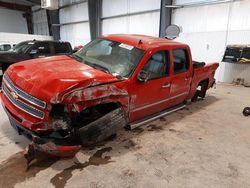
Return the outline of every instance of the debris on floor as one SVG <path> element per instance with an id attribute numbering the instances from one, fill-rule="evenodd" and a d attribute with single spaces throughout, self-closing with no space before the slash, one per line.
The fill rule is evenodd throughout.
<path id="1" fill-rule="evenodd" d="M 243 114 L 245 116 L 250 116 L 250 107 L 246 107 L 245 109 L 244 107 Z"/>

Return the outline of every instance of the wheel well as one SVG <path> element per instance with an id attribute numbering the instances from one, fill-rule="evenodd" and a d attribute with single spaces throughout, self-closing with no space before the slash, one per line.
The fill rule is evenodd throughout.
<path id="1" fill-rule="evenodd" d="M 198 85 L 195 93 L 191 100 L 192 101 L 194 102 L 195 101 L 199 98 L 198 97 L 204 98 L 206 94 L 207 89 L 208 89 L 209 80 L 207 77 L 207 79 L 200 81 Z"/>
<path id="2" fill-rule="evenodd" d="M 199 83 L 198 88 L 200 86 L 201 87 L 200 90 L 197 90 L 199 94 L 198 96 L 202 98 L 204 98 L 206 94 L 207 88 L 208 90 L 209 79 L 208 78 L 204 80 Z"/>
<path id="3" fill-rule="evenodd" d="M 203 86 L 204 83 L 204 86 L 208 86 L 209 82 L 209 78 L 206 79 L 199 82 L 198 86 Z"/>
<path id="4" fill-rule="evenodd" d="M 112 103 L 106 103 L 95 105 L 85 109 L 81 112 L 80 113 L 74 120 L 75 124 L 81 124 L 81 126 L 85 125 L 91 122 L 96 120 L 114 110 L 117 109 L 122 106 L 120 103 L 110 102 Z"/>
<path id="5" fill-rule="evenodd" d="M 99 104 L 97 105 L 89 108 L 94 108 L 96 109 L 103 114 L 105 114 L 114 110 L 122 106 L 121 105 L 121 104 L 113 102 L 109 103 Z"/>

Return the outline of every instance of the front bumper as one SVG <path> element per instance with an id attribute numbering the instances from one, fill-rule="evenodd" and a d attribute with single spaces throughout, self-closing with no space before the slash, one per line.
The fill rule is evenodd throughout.
<path id="1" fill-rule="evenodd" d="M 55 131 L 50 134 L 46 135 L 38 133 L 35 132 L 29 129 L 35 122 L 31 122 L 26 120 L 21 123 L 18 120 L 24 119 L 19 116 L 23 114 L 22 113 L 18 113 L 17 109 L 13 108 L 8 102 L 6 98 L 2 95 L 1 96 L 2 105 L 5 111 L 8 116 L 11 126 L 21 135 L 25 136 L 32 141 L 33 149 L 41 151 L 55 156 L 62 157 L 67 157 L 75 155 L 81 148 L 81 146 L 75 137 L 71 136 L 63 137 L 58 134 L 57 135 Z"/>
<path id="2" fill-rule="evenodd" d="M 76 144 L 72 145 L 69 143 L 73 144 L 74 140 L 72 137 L 62 138 L 57 137 L 52 135 L 42 137 L 18 124 L 13 118 L 9 116 L 10 123 L 13 128 L 21 135 L 21 134 L 32 140 L 32 144 L 35 150 L 41 151 L 46 153 L 52 155 L 60 157 L 68 157 L 73 156 L 81 149 L 81 145 Z"/>

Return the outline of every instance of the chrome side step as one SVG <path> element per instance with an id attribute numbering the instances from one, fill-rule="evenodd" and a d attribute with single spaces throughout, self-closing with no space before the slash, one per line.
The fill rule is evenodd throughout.
<path id="1" fill-rule="evenodd" d="M 127 126 L 130 130 L 134 129 L 144 124 L 152 121 L 166 115 L 170 114 L 174 112 L 182 109 L 186 107 L 186 105 L 184 104 L 180 105 L 179 105 L 168 109 L 164 111 L 160 112 L 156 114 L 154 114 L 145 119 L 145 118 L 141 120 L 137 121 L 136 121 L 132 123 Z"/>

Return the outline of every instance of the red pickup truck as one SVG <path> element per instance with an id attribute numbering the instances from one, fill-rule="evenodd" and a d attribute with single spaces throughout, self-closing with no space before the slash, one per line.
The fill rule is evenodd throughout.
<path id="1" fill-rule="evenodd" d="M 192 61 L 190 49 L 188 45 L 165 39 L 141 35 L 125 35 L 121 34 L 104 36 L 92 41 L 75 54 L 41 58 L 11 65 L 4 75 L 3 80 L 1 97 L 3 106 L 9 117 L 11 125 L 21 134 L 25 134 L 32 139 L 36 149 L 55 155 L 66 156 L 70 155 L 79 149 L 80 145 L 89 144 L 103 140 L 113 134 L 119 129 L 126 126 L 132 129 L 144 123 L 184 107 L 187 100 L 195 100 L 199 97 L 204 98 L 207 90 L 215 83 L 214 75 L 219 63 L 206 64 Z"/>

